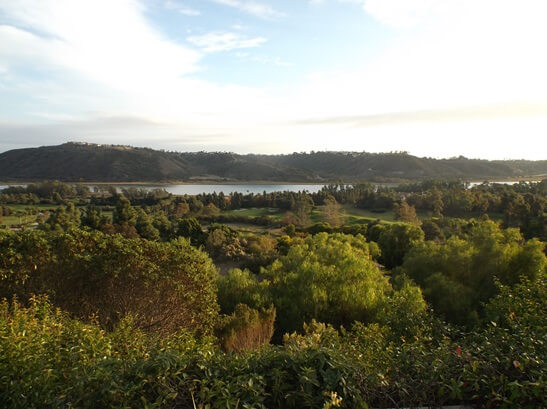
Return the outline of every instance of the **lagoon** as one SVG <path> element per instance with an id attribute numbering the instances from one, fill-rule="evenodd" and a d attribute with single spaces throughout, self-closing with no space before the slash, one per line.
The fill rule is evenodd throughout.
<path id="1" fill-rule="evenodd" d="M 174 195 L 190 195 L 220 193 L 229 194 L 235 192 L 246 194 L 252 193 L 255 194 L 289 191 L 293 192 L 306 191 L 310 193 L 315 193 L 320 191 L 325 186 L 322 184 L 124 184 L 112 183 L 111 186 L 115 186 L 119 193 L 123 189 L 135 188 L 149 190 L 162 189 Z M 92 191 L 99 186 L 105 187 L 110 184 L 87 184 Z M 376 186 L 385 186 L 394 187 L 398 185 L 397 183 L 375 183 Z M 496 181 L 490 183 L 511 184 L 519 183 L 516 181 Z M 0 185 L 0 191 L 10 186 L 27 186 L 23 184 L 16 184 L 12 185 Z M 470 182 L 469 187 L 481 184 L 483 182 Z"/>
<path id="2" fill-rule="evenodd" d="M 222 192 L 226 194 L 237 192 L 245 194 L 253 193 L 254 194 L 260 194 L 264 192 L 270 193 L 274 192 L 289 191 L 293 192 L 304 191 L 312 193 L 320 191 L 324 185 L 320 184 L 175 184 L 173 185 L 115 185 L 118 190 L 130 188 L 132 187 L 137 188 L 150 190 L 157 189 L 163 189 L 174 195 L 190 195 L 218 193 Z"/>

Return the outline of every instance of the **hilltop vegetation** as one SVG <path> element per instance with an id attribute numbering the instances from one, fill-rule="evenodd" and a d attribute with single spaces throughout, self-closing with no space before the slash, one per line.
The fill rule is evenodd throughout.
<path id="1" fill-rule="evenodd" d="M 67 143 L 63 145 L 13 150 L 0 154 L 0 181 L 23 181 L 46 180 L 120 182 L 141 181 L 180 181 L 199 180 L 315 182 L 344 180 L 350 182 L 366 180 L 375 181 L 435 178 L 500 178 L 541 175 L 547 174 L 547 161 L 498 161 L 472 160 L 462 157 L 451 159 L 420 158 L 404 153 L 327 152 L 296 153 L 285 155 L 244 155 L 222 152 L 205 152 L 189 153 L 169 152 L 123 146 Z"/>

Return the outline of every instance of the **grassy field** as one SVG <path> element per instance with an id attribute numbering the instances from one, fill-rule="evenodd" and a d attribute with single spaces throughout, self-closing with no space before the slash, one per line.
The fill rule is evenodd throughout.
<path id="1" fill-rule="evenodd" d="M 27 210 L 32 208 L 40 211 L 44 211 L 48 209 L 53 209 L 59 206 L 55 205 L 23 205 L 17 204 L 19 205 L 2 205 L 9 208 L 12 210 L 12 214 L 8 216 L 4 216 L 0 218 L 0 225 L 6 226 L 19 225 L 28 225 L 36 222 L 37 215 L 25 214 Z"/>
<path id="2" fill-rule="evenodd" d="M 374 212 L 364 209 L 356 208 L 351 205 L 346 205 L 342 206 L 343 215 L 345 215 L 344 224 L 362 224 L 370 221 L 379 220 L 385 223 L 391 223 L 395 222 L 395 216 L 393 211 L 387 211 L 379 213 Z M 322 222 L 325 221 L 323 214 L 323 206 L 318 206 L 314 208 L 311 217 L 312 223 Z"/>
<path id="3" fill-rule="evenodd" d="M 281 220 L 285 213 L 283 210 L 275 208 L 250 208 L 246 209 L 227 210 L 222 212 L 222 214 L 229 215 L 236 215 L 240 216 L 253 217 L 270 216 L 277 220 Z"/>
<path id="4" fill-rule="evenodd" d="M 8 205 L 2 205 L 8 207 L 14 211 L 14 212 L 21 211 L 25 211 L 28 209 L 46 210 L 49 209 L 55 209 L 60 206 L 56 204 L 37 204 L 33 205 L 17 204 L 12 204 Z"/>
<path id="5" fill-rule="evenodd" d="M 343 205 L 343 211 L 346 216 L 345 221 L 346 224 L 357 224 L 379 219 L 384 222 L 388 223 L 392 223 L 396 220 L 393 211 L 388 211 L 380 213 L 372 212 L 368 210 L 356 208 L 351 205 Z M 282 210 L 273 208 L 250 208 L 248 209 L 229 210 L 221 212 L 222 214 L 229 215 L 236 215 L 250 217 L 270 216 L 277 220 L 282 220 L 286 212 Z M 325 221 L 323 214 L 323 206 L 316 206 L 313 210 L 310 216 L 310 220 L 311 224 Z"/>
<path id="6" fill-rule="evenodd" d="M 59 205 L 51 204 L 38 204 L 34 205 L 14 204 L 9 205 L 2 205 L 9 208 L 12 210 L 12 214 L 9 216 L 4 216 L 0 218 L 0 225 L 8 226 L 21 224 L 28 225 L 36 222 L 37 215 L 27 214 L 27 210 L 32 209 L 36 209 L 39 213 L 51 209 L 56 209 Z"/>

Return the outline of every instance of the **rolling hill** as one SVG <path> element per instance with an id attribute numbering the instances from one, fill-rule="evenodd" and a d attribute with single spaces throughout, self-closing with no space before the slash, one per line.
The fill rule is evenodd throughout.
<path id="1" fill-rule="evenodd" d="M 508 161 L 493 161 L 470 159 L 462 157 L 447 159 L 421 158 L 404 153 L 328 152 L 297 153 L 282 155 L 237 154 L 224 152 L 170 152 L 116 145 L 100 145 L 84 143 L 66 143 L 61 145 L 12 150 L 0 154 L 0 180 L 10 182 L 48 180 L 122 182 L 214 181 L 321 182 L 343 180 L 347 182 L 366 181 L 395 181 L 433 178 L 494 179 L 547 175 L 547 160 L 539 161 L 512 160 Z"/>

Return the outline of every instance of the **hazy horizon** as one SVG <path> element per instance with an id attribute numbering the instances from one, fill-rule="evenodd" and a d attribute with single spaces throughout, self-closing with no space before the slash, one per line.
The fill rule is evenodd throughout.
<path id="1" fill-rule="evenodd" d="M 126 145 L 178 151 L 223 151 L 239 153 L 272 154 L 308 151 L 406 152 L 419 157 L 448 158 L 462 156 L 472 159 L 547 159 L 547 56 L 543 51 L 547 30 L 544 19 L 547 3 L 540 0 L 125 0 L 0 0 L 0 152 L 18 148 L 55 145 L 71 141 Z"/>

